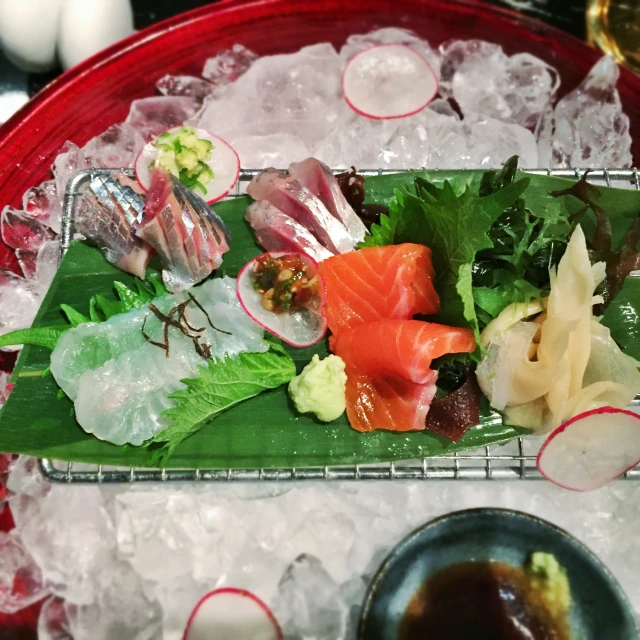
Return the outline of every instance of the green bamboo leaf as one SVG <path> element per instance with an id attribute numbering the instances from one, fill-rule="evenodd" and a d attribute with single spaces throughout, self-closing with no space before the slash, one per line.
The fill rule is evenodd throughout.
<path id="1" fill-rule="evenodd" d="M 63 312 L 67 318 L 72 327 L 75 327 L 86 322 L 90 322 L 90 318 L 82 314 L 66 304 L 61 304 L 60 307 Z"/>
<path id="2" fill-rule="evenodd" d="M 113 284 L 120 300 L 120 306 L 121 312 L 127 312 L 135 308 L 138 308 L 142 306 L 153 298 L 144 287 L 140 285 L 137 292 L 135 292 L 121 282 L 117 281 Z"/>
<path id="3" fill-rule="evenodd" d="M 204 426 L 177 446 L 168 461 L 168 466 L 179 468 L 267 468 L 379 462 L 445 454 L 508 440 L 526 432 L 502 424 L 500 416 L 483 403 L 481 407 L 481 424 L 471 429 L 458 444 L 428 433 L 401 433 L 379 432 L 360 434 L 350 428 L 344 416 L 330 424 L 319 424 L 309 416 L 294 413 L 284 385 L 234 405 L 219 413 L 213 422 L 204 421 Z M 52 376 L 42 377 L 28 374 L 47 370 L 50 358 L 44 349 L 26 347 L 20 355 L 15 374 L 16 385 L 0 414 L 0 450 L 55 459 L 112 465 L 151 465 L 157 453 L 147 447 L 120 447 L 103 442 L 81 430 L 70 413 L 73 406 L 68 397 L 57 398 L 59 390 Z M 55 328 L 60 326 L 60 305 L 65 304 L 86 314 L 91 296 L 100 295 L 117 304 L 114 286 L 115 280 L 139 294 L 141 283 L 106 262 L 98 250 L 81 243 L 73 242 L 34 323 L 34 328 Z M 233 237 L 231 249 L 225 256 L 222 271 L 234 277 L 243 265 L 261 251 L 243 217 L 249 198 L 243 197 L 213 205 L 228 226 Z M 602 188 L 600 205 L 611 215 L 615 235 L 622 237 L 640 207 L 640 193 Z M 408 175 L 397 174 L 370 178 L 366 181 L 368 200 L 387 204 L 394 198 L 394 190 L 406 187 Z M 565 179 L 531 176 L 524 198 L 545 199 L 550 191 L 563 189 L 568 183 Z M 447 178 L 458 193 L 480 173 L 455 171 L 431 172 L 417 172 L 440 186 Z M 306 349 L 286 349 L 299 371 L 316 352 L 321 358 L 327 355 L 325 342 Z M 605 318 L 618 340 L 631 326 L 630 322 L 611 317 L 616 309 L 614 301 Z M 640 288 L 633 283 L 629 291 L 625 314 L 640 310 Z M 149 286 L 154 296 L 162 285 L 159 274 Z M 21 371 L 29 377 L 17 377 Z"/>
<path id="4" fill-rule="evenodd" d="M 0 349 L 8 346 L 27 345 L 39 346 L 52 350 L 55 346 L 60 335 L 71 327 L 68 326 L 39 327 L 17 330 L 0 336 Z"/>

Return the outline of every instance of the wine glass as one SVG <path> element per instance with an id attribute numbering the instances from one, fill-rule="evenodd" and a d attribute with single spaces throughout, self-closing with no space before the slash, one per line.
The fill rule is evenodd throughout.
<path id="1" fill-rule="evenodd" d="M 596 45 L 606 53 L 613 55 L 618 62 L 625 65 L 637 73 L 640 73 L 640 0 L 589 0 L 587 7 L 587 29 L 589 42 Z"/>

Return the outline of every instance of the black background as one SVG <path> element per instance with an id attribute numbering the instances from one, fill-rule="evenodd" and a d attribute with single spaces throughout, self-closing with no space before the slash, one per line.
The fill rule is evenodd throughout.
<path id="1" fill-rule="evenodd" d="M 585 16 L 586 0 L 487 0 L 488 3 L 519 11 L 527 15 L 541 19 L 568 32 L 582 39 L 585 37 Z M 209 0 L 133 0 L 136 29 L 143 28 L 157 21 L 194 8 L 213 3 Z"/>

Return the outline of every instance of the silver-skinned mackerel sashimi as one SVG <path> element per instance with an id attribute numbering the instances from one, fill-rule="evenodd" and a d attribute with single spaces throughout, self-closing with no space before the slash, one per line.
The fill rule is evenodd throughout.
<path id="1" fill-rule="evenodd" d="M 84 194 L 76 216 L 75 225 L 76 231 L 93 241 L 101 249 L 107 260 L 119 268 L 140 278 L 144 278 L 147 266 L 154 254 L 154 250 L 135 235 L 133 228 L 142 218 L 145 204 L 144 193 L 137 183 L 122 174 L 115 173 L 108 176 L 96 175 L 90 182 L 88 191 Z"/>
<path id="2" fill-rule="evenodd" d="M 332 215 L 343 223 L 349 233 L 357 242 L 361 242 L 367 233 L 366 227 L 347 201 L 335 177 L 327 165 L 314 158 L 310 157 L 300 162 L 289 164 L 289 174 L 297 180 L 320 199 Z"/>
<path id="3" fill-rule="evenodd" d="M 163 280 L 168 289 L 173 292 L 180 291 L 201 281 L 221 265 L 223 254 L 230 248 L 230 234 L 223 222 L 208 206 L 205 202 L 166 171 L 155 169 L 152 175 L 142 222 L 137 228 L 136 235 L 156 250 L 163 262 Z"/>
<path id="4" fill-rule="evenodd" d="M 255 232 L 258 242 L 269 251 L 297 252 L 302 251 L 318 262 L 335 255 L 323 246 L 311 232 L 291 217 L 286 215 L 267 201 L 263 200 L 250 205 L 245 212 L 245 218 Z"/>
<path id="5" fill-rule="evenodd" d="M 352 251 L 358 241 L 350 235 L 343 223 L 331 214 L 320 198 L 294 178 L 281 173 L 274 169 L 268 169 L 252 179 L 247 188 L 247 193 L 257 201 L 266 200 L 281 211 L 292 218 L 305 227 L 330 251 L 334 253 L 346 253 Z"/>

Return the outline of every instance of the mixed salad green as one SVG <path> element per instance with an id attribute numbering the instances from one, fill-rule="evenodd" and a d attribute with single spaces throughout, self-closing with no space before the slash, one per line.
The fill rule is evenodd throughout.
<path id="1" fill-rule="evenodd" d="M 382 215 L 378 224 L 374 224 L 362 246 L 380 246 L 411 241 L 431 247 L 436 275 L 436 286 L 442 306 L 438 320 L 444 324 L 473 327 L 478 339 L 481 331 L 511 303 L 524 303 L 547 297 L 550 285 L 549 270 L 556 266 L 563 255 L 573 228 L 579 223 L 591 234 L 589 246 L 593 262 L 604 260 L 607 264 L 607 279 L 598 293 L 604 293 L 605 303 L 598 310 L 602 313 L 625 286 L 628 295 L 635 284 L 626 283 L 626 278 L 632 270 L 640 268 L 638 245 L 640 241 L 640 207 L 629 198 L 630 207 L 621 201 L 611 216 L 605 212 L 601 190 L 585 181 L 588 174 L 570 187 L 557 190 L 558 179 L 545 176 L 528 176 L 517 170 L 518 157 L 512 157 L 500 171 L 463 173 L 439 184 L 417 174 L 412 183 L 396 190 L 387 214 Z M 481 346 L 471 358 L 478 360 L 481 355 Z"/>

